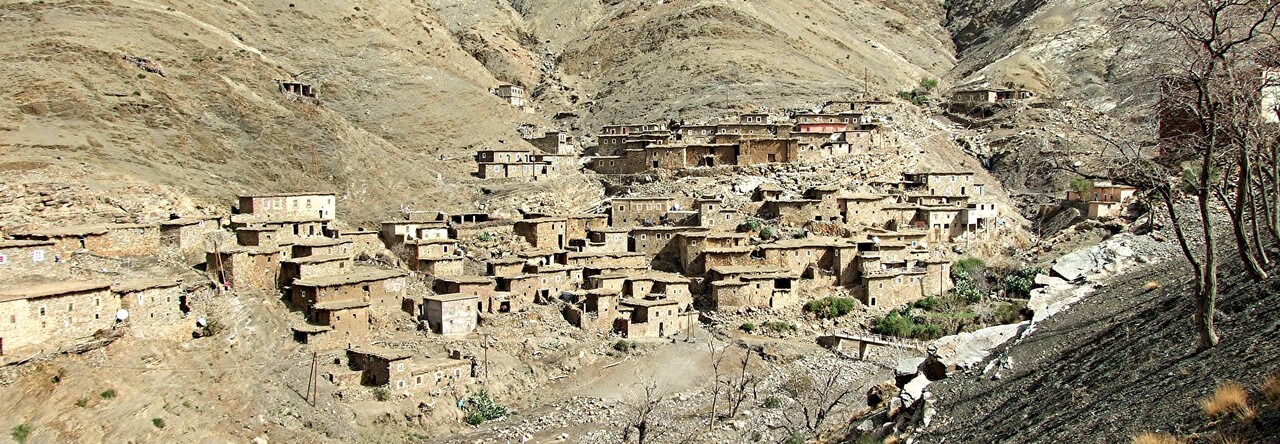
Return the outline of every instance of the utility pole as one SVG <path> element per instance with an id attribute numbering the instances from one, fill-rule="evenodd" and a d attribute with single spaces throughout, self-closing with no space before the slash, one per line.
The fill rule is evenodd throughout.
<path id="1" fill-rule="evenodd" d="M 318 394 L 317 382 L 318 356 L 318 352 L 313 352 L 313 357 L 309 377 L 307 392 L 307 399 L 313 408 L 315 407 Z"/>

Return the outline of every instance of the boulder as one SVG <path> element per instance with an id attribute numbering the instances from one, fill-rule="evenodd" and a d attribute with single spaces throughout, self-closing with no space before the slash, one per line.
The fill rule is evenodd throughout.
<path id="1" fill-rule="evenodd" d="M 915 377 L 920 371 L 921 364 L 925 361 L 925 357 L 913 357 L 899 360 L 894 370 L 895 380 L 899 388 Z"/>
<path id="2" fill-rule="evenodd" d="M 925 388 L 929 385 L 930 381 L 925 375 L 921 374 L 906 384 L 898 397 L 902 400 L 904 406 L 910 407 L 923 398 Z"/>
<path id="3" fill-rule="evenodd" d="M 897 386 L 891 381 L 885 380 L 873 386 L 868 390 L 867 397 L 867 406 L 874 409 L 880 407 L 887 401 L 897 396 L 900 392 Z"/>
<path id="4" fill-rule="evenodd" d="M 975 364 L 985 359 L 992 350 L 1016 336 L 1026 322 L 1016 324 L 1011 324 L 988 327 L 972 332 L 968 332 L 942 338 L 933 342 L 930 347 L 930 355 L 922 366 L 925 376 L 932 380 L 944 379 L 954 371 L 971 368 Z"/>
<path id="5" fill-rule="evenodd" d="M 1098 265 L 1094 260 L 1091 249 L 1078 251 L 1059 257 L 1051 268 L 1051 271 L 1067 281 L 1077 281 L 1087 273 L 1096 269 Z"/>

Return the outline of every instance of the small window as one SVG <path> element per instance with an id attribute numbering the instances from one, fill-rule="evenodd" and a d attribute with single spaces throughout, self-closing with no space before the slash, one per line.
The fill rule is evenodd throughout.
<path id="1" fill-rule="evenodd" d="M 405 382 L 402 380 L 398 380 L 397 383 L 397 388 L 399 388 L 403 389 L 405 386 Z"/>
<path id="2" fill-rule="evenodd" d="M 46 315 L 46 308 L 42 306 L 43 307 L 39 307 L 39 315 L 42 316 Z"/>

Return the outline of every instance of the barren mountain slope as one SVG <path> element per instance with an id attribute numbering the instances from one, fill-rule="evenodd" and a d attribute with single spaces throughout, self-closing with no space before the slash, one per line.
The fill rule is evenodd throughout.
<path id="1" fill-rule="evenodd" d="M 176 186 L 194 195 L 224 201 L 236 191 L 338 190 L 344 213 L 360 221 L 404 203 L 422 207 L 469 205 L 479 187 L 465 186 L 474 167 L 469 158 L 477 146 L 520 143 L 515 126 L 537 118 L 508 107 L 487 91 L 497 81 L 455 42 L 430 10 L 405 2 L 332 2 L 295 6 L 283 1 L 154 4 L 134 1 L 72 1 L 39 4 L 13 3 L 0 7 L 0 59 L 0 142 L 4 147 L 2 161 L 32 160 L 87 164 L 107 171 L 128 172 L 143 179 Z M 317 84 L 321 106 L 285 101 L 274 80 L 296 78 Z M 122 59 L 124 54 L 149 58 L 163 65 L 164 76 L 146 72 Z"/>

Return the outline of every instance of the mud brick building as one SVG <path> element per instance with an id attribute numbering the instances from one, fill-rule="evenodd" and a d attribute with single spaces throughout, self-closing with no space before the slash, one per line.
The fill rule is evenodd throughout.
<path id="1" fill-rule="evenodd" d="M 298 280 L 293 282 L 291 300 L 295 307 L 309 307 L 315 304 L 346 301 L 361 301 L 370 303 L 374 309 L 390 311 L 400 309 L 405 290 L 405 271 L 363 268 L 348 274 Z"/>
<path id="2" fill-rule="evenodd" d="M 455 336 L 468 334 L 476 328 L 478 317 L 477 305 L 478 297 L 472 294 L 458 293 L 427 296 L 423 298 L 422 309 L 419 318 L 428 322 L 432 331 L 445 336 Z"/>
<path id="3" fill-rule="evenodd" d="M 1104 219 L 1116 217 L 1123 215 L 1125 207 L 1132 202 L 1137 189 L 1133 187 L 1122 185 L 1116 185 L 1109 182 L 1094 182 L 1084 194 L 1071 190 L 1066 191 L 1066 201 L 1079 204 L 1090 219 Z"/>
<path id="4" fill-rule="evenodd" d="M 293 258 L 299 258 L 316 255 L 349 255 L 353 252 L 351 242 L 347 240 L 327 238 L 309 238 L 295 241 L 291 244 Z"/>
<path id="5" fill-rule="evenodd" d="M 772 271 L 778 269 L 771 267 L 722 267 L 712 268 L 718 276 L 725 276 L 720 279 L 712 281 L 710 285 L 711 305 L 715 310 L 725 310 L 747 308 L 782 308 L 798 302 L 798 275 L 785 271 Z"/>
<path id="6" fill-rule="evenodd" d="M 336 214 L 336 199 L 333 193 L 309 193 L 274 193 L 237 196 L 239 214 L 250 215 L 266 218 L 289 217 L 313 218 L 332 222 Z"/>
<path id="7" fill-rule="evenodd" d="M 163 333 L 181 325 L 187 300 L 185 292 L 177 281 L 169 279 L 147 279 L 126 281 L 114 284 L 110 289 L 112 294 L 118 298 L 120 308 L 128 312 L 128 318 L 123 322 L 135 335 L 144 336 Z"/>
<path id="8" fill-rule="evenodd" d="M 621 319 L 615 328 L 628 338 L 650 338 L 669 337 L 684 332 L 692 318 L 689 314 L 680 312 L 678 308 L 678 302 L 671 299 L 644 299 L 628 298 L 620 301 L 621 310 L 625 318 Z"/>
<path id="9" fill-rule="evenodd" d="M 218 216 L 201 216 L 173 219 L 164 221 L 159 224 L 161 247 L 176 252 L 191 261 L 197 261 L 203 258 L 203 254 L 211 245 L 210 236 L 222 230 L 222 218 Z"/>
<path id="10" fill-rule="evenodd" d="M 527 96 L 524 88 L 517 85 L 503 83 L 497 86 L 494 90 L 495 94 L 510 105 L 517 108 L 524 108 L 527 103 Z"/>
<path id="11" fill-rule="evenodd" d="M 667 197 L 631 197 L 627 198 L 615 198 L 611 200 L 610 215 L 610 226 L 624 228 L 660 224 L 665 220 L 669 212 L 681 209 L 677 198 Z"/>
<path id="12" fill-rule="evenodd" d="M 231 247 L 207 253 L 206 264 L 206 273 L 217 282 L 238 289 L 254 289 L 270 291 L 281 285 L 280 274 L 281 252 L 275 247 Z"/>
<path id="13" fill-rule="evenodd" d="M 446 221 L 424 221 L 398 220 L 396 221 L 385 221 L 381 223 L 380 235 L 384 244 L 388 248 L 394 248 L 408 240 L 429 239 L 441 239 L 450 237 Z"/>
<path id="14" fill-rule="evenodd" d="M 513 230 L 516 234 L 525 238 L 532 247 L 540 249 L 564 249 L 567 245 L 566 219 L 562 217 L 544 217 L 540 218 L 520 220 L 515 222 Z"/>
<path id="15" fill-rule="evenodd" d="M 351 255 L 313 255 L 283 260 L 281 261 L 280 280 L 283 284 L 282 288 L 287 288 L 293 281 L 301 279 L 309 279 L 332 276 L 336 276 L 352 272 L 355 268 Z"/>
<path id="16" fill-rule="evenodd" d="M 623 228 L 610 228 L 606 227 L 590 231 L 580 238 L 570 238 L 569 247 L 571 251 L 583 253 L 614 253 L 627 252 L 630 238 L 630 230 Z"/>
<path id="17" fill-rule="evenodd" d="M 89 341 L 100 331 L 109 330 L 115 325 L 115 315 L 120 306 L 120 299 L 111 294 L 109 284 L 84 282 L 64 281 L 57 282 L 43 281 L 0 288 L 0 362 L 8 362 L 12 359 L 25 359 L 37 354 L 51 353 Z"/>
<path id="18" fill-rule="evenodd" d="M 339 239 L 351 242 L 351 254 L 356 256 L 371 257 L 375 257 L 379 254 L 384 252 L 384 244 L 381 242 L 380 233 L 376 231 L 341 231 L 339 234 Z"/>
<path id="19" fill-rule="evenodd" d="M 0 240 L 0 280 L 29 276 L 61 276 L 69 273 L 69 264 L 64 260 L 60 260 L 54 253 L 57 242 L 50 240 Z"/>
<path id="20" fill-rule="evenodd" d="M 98 224 L 11 233 L 15 239 L 23 240 L 54 241 L 52 250 L 55 256 L 67 258 L 72 254 L 81 252 L 106 257 L 137 257 L 157 254 L 160 249 L 160 226 L 141 224 Z"/>
<path id="21" fill-rule="evenodd" d="M 349 364 L 353 370 L 362 371 L 361 384 L 366 386 L 381 387 L 386 387 L 390 389 L 402 390 L 408 388 L 411 375 L 411 355 L 406 352 L 381 347 L 365 346 L 354 346 L 347 349 L 347 355 Z"/>
<path id="22" fill-rule="evenodd" d="M 452 276 L 461 275 L 465 273 L 465 262 L 463 256 L 440 256 L 438 257 L 424 257 L 417 260 L 416 270 L 424 274 L 435 277 Z"/>

